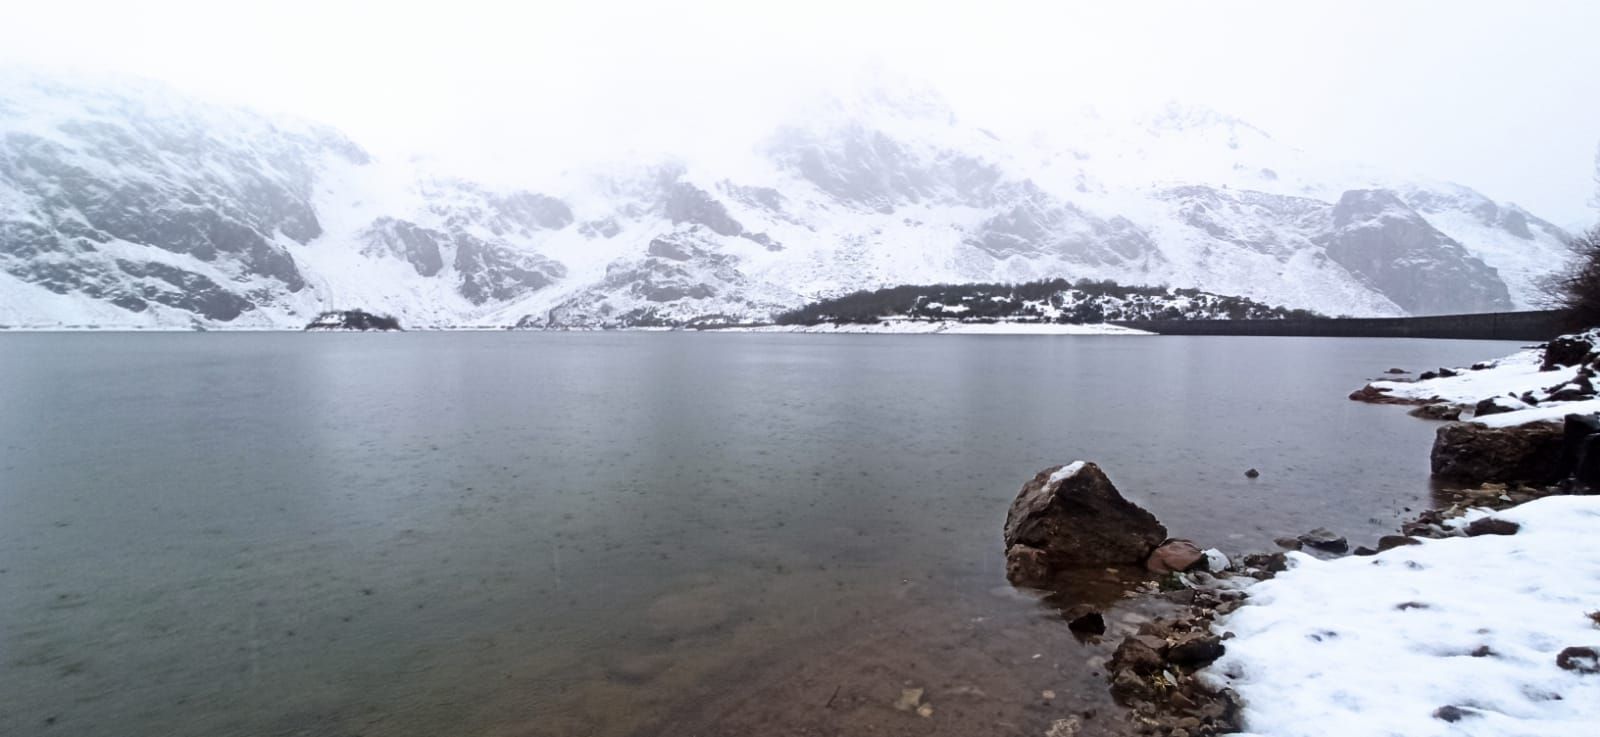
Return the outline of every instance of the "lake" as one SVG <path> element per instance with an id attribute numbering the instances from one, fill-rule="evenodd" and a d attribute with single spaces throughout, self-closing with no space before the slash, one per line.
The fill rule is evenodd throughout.
<path id="1" fill-rule="evenodd" d="M 1033 735 L 1062 709 L 1097 709 L 1096 646 L 1070 638 L 1049 604 L 1005 585 L 1000 533 L 1007 506 L 1025 480 L 1051 464 L 1090 459 L 1174 533 L 1230 552 L 1271 549 L 1271 538 L 1325 525 L 1362 544 L 1392 529 L 1403 510 L 1429 504 L 1428 453 L 1435 425 L 1345 396 L 1392 365 L 1421 371 L 1508 354 L 1516 344 L 1409 340 L 1094 336 L 928 336 L 497 332 L 377 334 L 3 334 L 0 348 L 0 735 L 30 736 L 739 734 L 780 720 L 920 735 L 946 720 Z M 926 687 L 932 718 L 896 711 L 889 702 L 909 686 Z"/>

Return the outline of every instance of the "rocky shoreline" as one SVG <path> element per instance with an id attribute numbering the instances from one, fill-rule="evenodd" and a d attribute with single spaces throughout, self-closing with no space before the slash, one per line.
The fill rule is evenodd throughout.
<path id="1" fill-rule="evenodd" d="M 1433 392 L 1429 383 L 1475 374 L 1490 376 L 1501 366 L 1528 362 L 1527 355 L 1423 374 L 1410 381 L 1376 381 L 1351 394 L 1351 399 L 1380 404 L 1416 405 L 1413 416 L 1442 421 L 1430 459 L 1435 478 L 1444 483 L 1436 491 L 1437 508 L 1419 511 L 1401 522 L 1395 534 L 1352 549 L 1347 539 L 1323 528 L 1276 541 L 1282 550 L 1238 555 L 1236 560 L 1187 540 L 1173 538 L 1155 517 L 1123 497 L 1099 467 L 1086 461 L 1045 469 L 1024 485 L 1010 509 L 1005 528 L 1007 574 L 1014 585 L 1048 590 L 1075 571 L 1111 566 L 1140 566 L 1148 576 L 1127 597 L 1156 598 L 1176 606 L 1169 616 L 1151 619 L 1121 638 L 1103 672 L 1113 699 L 1128 709 L 1125 731 L 1130 734 L 1194 737 L 1235 733 L 1249 726 L 1243 718 L 1245 702 L 1224 677 L 1206 670 L 1229 651 L 1229 615 L 1250 604 L 1251 587 L 1295 566 L 1291 555 L 1307 554 L 1324 559 L 1377 555 L 1398 548 L 1422 545 L 1424 540 L 1517 535 L 1520 525 L 1495 513 L 1552 496 L 1588 493 L 1587 458 L 1598 425 L 1583 415 L 1500 426 L 1458 421 L 1464 413 L 1475 419 L 1541 407 L 1586 410 L 1595 399 L 1594 377 L 1600 369 L 1600 331 L 1559 338 L 1538 348 L 1537 375 L 1484 382 L 1496 389 L 1549 382 L 1547 386 L 1505 396 L 1499 392 L 1470 401 L 1458 391 Z M 1097 637 L 1106 632 L 1100 612 L 1080 606 L 1066 615 L 1070 628 Z M 1485 713 L 1475 707 L 1446 704 L 1431 712 L 1432 719 L 1451 722 Z M 1581 672 L 1585 647 L 1568 647 L 1559 660 L 1563 670 Z M 1078 735 L 1077 719 L 1058 720 L 1046 737 Z M 1492 654 L 1485 645 L 1468 655 Z"/>

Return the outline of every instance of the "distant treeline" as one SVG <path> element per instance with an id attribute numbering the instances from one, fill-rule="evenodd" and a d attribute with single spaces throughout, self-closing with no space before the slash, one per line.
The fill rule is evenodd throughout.
<path id="1" fill-rule="evenodd" d="M 1190 320 L 1317 318 L 1317 313 L 1272 306 L 1241 297 L 1214 294 L 1195 289 L 1121 285 L 1113 281 L 1051 279 L 1015 284 L 984 283 L 962 284 L 908 285 L 856 292 L 831 299 L 822 300 L 776 316 L 777 324 L 806 325 L 829 323 L 870 324 L 889 319 L 1082 323 L 1098 323 L 1121 320 Z"/>

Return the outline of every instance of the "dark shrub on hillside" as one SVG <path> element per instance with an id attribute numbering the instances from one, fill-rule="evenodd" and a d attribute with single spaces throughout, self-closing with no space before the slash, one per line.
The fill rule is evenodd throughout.
<path id="1" fill-rule="evenodd" d="M 977 322 L 1004 320 L 1027 322 L 1092 323 L 1119 320 L 1162 319 L 1279 319 L 1295 317 L 1317 317 L 1314 313 L 1271 306 L 1240 297 L 1209 294 L 1196 289 L 1120 285 L 1111 281 L 1080 280 L 1073 282 L 1059 278 L 1016 284 L 981 283 L 965 284 L 907 285 L 856 292 L 810 304 L 775 317 L 778 324 L 803 325 L 826 323 L 874 324 L 889 317 L 919 320 L 957 320 Z M 1187 301 L 1191 312 L 1187 315 L 1177 303 Z"/>

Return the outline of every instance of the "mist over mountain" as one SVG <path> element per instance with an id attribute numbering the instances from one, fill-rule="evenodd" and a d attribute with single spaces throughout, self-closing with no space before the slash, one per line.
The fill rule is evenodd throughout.
<path id="1" fill-rule="evenodd" d="M 298 328 L 324 310 L 356 308 L 393 315 L 409 326 L 625 327 L 632 325 L 763 321 L 814 300 L 891 285 L 1079 279 L 1192 288 L 1327 314 L 1396 315 L 1523 309 L 1538 304 L 1537 281 L 1566 260 L 1565 231 L 1537 215 L 1459 184 L 1410 179 L 1298 151 L 1248 123 L 1208 109 L 1175 105 L 1136 120 L 1089 113 L 1028 137 L 1005 136 L 965 122 L 931 91 L 911 86 L 876 87 L 818 102 L 746 145 L 532 173 L 537 190 L 448 176 L 417 161 L 380 158 L 334 129 L 202 102 L 156 84 L 95 85 L 20 73 L 0 74 L 0 325 L 29 326 Z"/>

